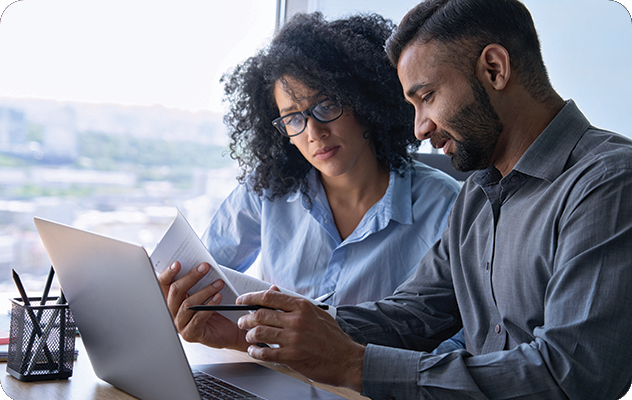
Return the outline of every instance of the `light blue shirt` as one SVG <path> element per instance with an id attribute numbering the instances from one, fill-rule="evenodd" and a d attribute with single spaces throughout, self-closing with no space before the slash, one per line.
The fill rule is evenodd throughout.
<path id="1" fill-rule="evenodd" d="M 380 299 L 392 294 L 396 288 L 410 276 L 422 257 L 440 236 L 445 227 L 450 208 L 460 188 L 459 184 L 446 174 L 415 161 L 411 171 L 402 176 L 395 172 L 390 173 L 388 187 L 385 194 L 365 215 L 351 235 L 342 240 L 338 231 L 317 171 L 313 168 L 308 175 L 308 193 L 313 202 L 300 192 L 290 193 L 273 201 L 259 196 L 244 185 L 240 185 L 228 196 L 212 219 L 202 239 L 212 255 L 219 264 L 241 271 L 248 269 L 260 253 L 264 280 L 282 287 L 314 298 L 335 290 L 335 294 L 327 303 L 335 305 L 351 304 Z"/>

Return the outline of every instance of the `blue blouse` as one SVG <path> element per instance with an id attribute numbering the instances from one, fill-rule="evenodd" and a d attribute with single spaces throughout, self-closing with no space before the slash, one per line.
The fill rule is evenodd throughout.
<path id="1" fill-rule="evenodd" d="M 460 188 L 459 184 L 446 174 L 415 161 L 412 170 L 403 176 L 391 170 L 387 192 L 365 215 L 351 235 L 342 240 L 336 226 L 317 170 L 311 169 L 308 178 L 308 194 L 312 201 L 300 192 L 293 192 L 272 201 L 257 195 L 244 184 L 238 186 L 225 200 L 212 219 L 202 239 L 216 261 L 220 264 L 243 272 L 249 268 L 260 254 L 264 280 L 282 287 L 313 298 L 336 290 L 335 294 L 327 303 L 334 305 L 355 304 L 388 296 L 412 274 L 422 257 L 440 236 L 445 227 L 449 211 Z"/>

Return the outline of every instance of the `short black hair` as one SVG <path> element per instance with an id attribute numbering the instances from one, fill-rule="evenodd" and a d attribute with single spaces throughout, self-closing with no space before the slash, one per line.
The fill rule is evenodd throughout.
<path id="1" fill-rule="evenodd" d="M 455 53 L 460 64 L 456 67 L 467 68 L 472 67 L 469 73 L 473 73 L 474 62 L 488 44 L 497 44 L 503 46 L 509 54 L 512 68 L 518 73 L 519 80 L 532 97 L 542 102 L 548 101 L 554 93 L 542 57 L 539 39 L 530 12 L 519 0 L 425 0 L 408 12 L 392 35 L 387 41 L 386 48 L 391 63 L 396 66 L 405 47 L 416 40 L 425 43 L 435 40 L 448 46 L 447 51 Z"/>
<path id="2" fill-rule="evenodd" d="M 224 120 L 229 129 L 231 157 L 238 160 L 241 170 L 240 182 L 247 181 L 260 196 L 266 189 L 268 198 L 273 199 L 298 189 L 306 193 L 306 178 L 311 165 L 293 145 L 272 126 L 271 121 L 280 115 L 273 96 L 275 82 L 284 77 L 290 77 L 322 95 L 336 100 L 353 112 L 356 119 L 368 131 L 365 135 L 370 141 L 372 150 L 382 168 L 403 173 L 410 164 L 410 152 L 416 150 L 420 143 L 414 136 L 414 108 L 405 101 L 396 70 L 390 63 L 384 49 L 385 42 L 394 30 L 394 24 L 378 15 L 357 15 L 344 19 L 329 22 L 319 13 L 296 15 L 276 34 L 269 45 L 222 77 L 226 100 L 230 106 Z"/>

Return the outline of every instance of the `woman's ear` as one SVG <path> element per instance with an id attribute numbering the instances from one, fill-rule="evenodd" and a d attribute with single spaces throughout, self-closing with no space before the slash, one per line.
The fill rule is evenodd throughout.
<path id="1" fill-rule="evenodd" d="M 484 48 L 477 62 L 476 70 L 478 78 L 481 82 L 485 82 L 496 90 L 502 90 L 506 87 L 511 75 L 510 57 L 506 49 L 500 45 L 494 44 L 490 44 Z"/>

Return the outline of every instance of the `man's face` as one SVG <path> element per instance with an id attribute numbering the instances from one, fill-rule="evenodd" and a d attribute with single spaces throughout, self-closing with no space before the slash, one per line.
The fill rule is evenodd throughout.
<path id="1" fill-rule="evenodd" d="M 438 45 L 433 42 L 423 44 L 416 41 L 403 50 L 398 65 L 398 74 L 404 90 L 405 97 L 415 108 L 415 135 L 420 140 L 429 139 L 434 148 L 443 148 L 445 154 L 450 156 L 455 170 L 466 171 L 485 168 L 492 164 L 497 145 L 503 126 L 489 99 L 483 86 L 473 74 L 469 77 L 444 59 Z"/>

